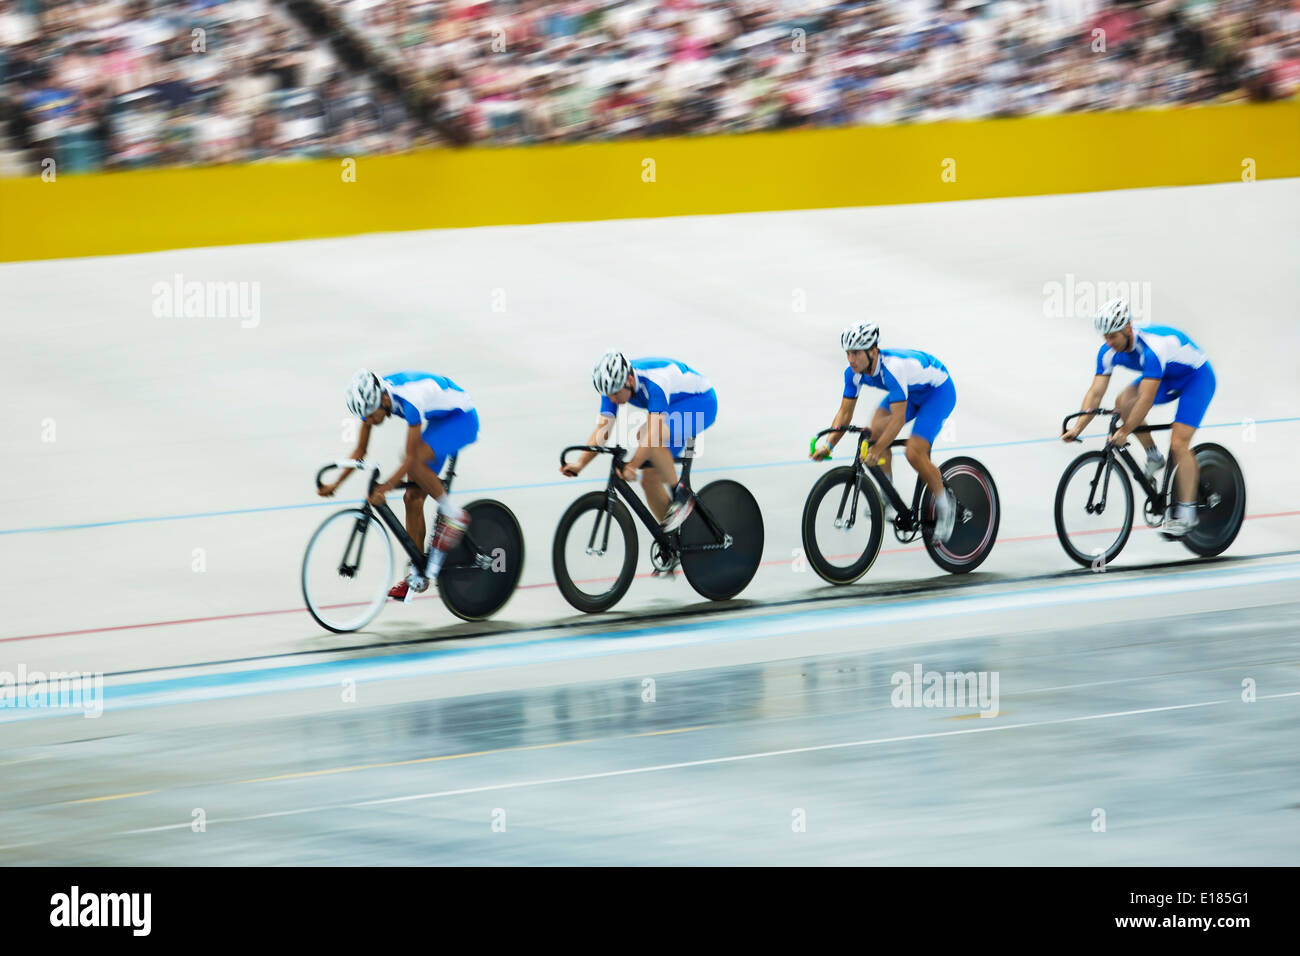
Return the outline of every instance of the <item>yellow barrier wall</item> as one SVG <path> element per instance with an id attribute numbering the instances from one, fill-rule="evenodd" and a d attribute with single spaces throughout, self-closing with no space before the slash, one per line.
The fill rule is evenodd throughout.
<path id="1" fill-rule="evenodd" d="M 431 150 L 400 156 L 357 158 L 355 182 L 344 182 L 340 159 L 194 169 L 162 170 L 0 181 L 0 261 L 70 257 L 415 229 L 905 203 L 1240 181 L 1248 159 L 1259 179 L 1300 176 L 1300 100 L 1288 102 L 889 127 L 875 127 L 560 146 Z M 654 161 L 654 182 L 644 181 L 646 159 Z M 953 160 L 954 181 L 944 181 L 945 160 Z"/>

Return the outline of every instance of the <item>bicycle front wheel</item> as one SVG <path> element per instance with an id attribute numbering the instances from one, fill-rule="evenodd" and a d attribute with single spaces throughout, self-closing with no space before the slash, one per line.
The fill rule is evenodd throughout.
<path id="1" fill-rule="evenodd" d="M 821 476 L 811 490 L 805 503 L 802 520 L 802 539 L 806 558 L 818 575 L 831 584 L 846 584 L 858 580 L 872 567 L 882 548 L 884 524 L 879 494 L 871 481 L 865 477 L 858 482 L 855 508 L 855 468 L 841 465 Z"/>
<path id="2" fill-rule="evenodd" d="M 559 590 L 572 606 L 586 613 L 601 612 L 613 607 L 627 591 L 634 577 L 636 565 L 636 531 L 629 511 L 619 500 L 610 501 L 605 491 L 593 491 L 577 499 L 563 515 L 558 525 L 553 546 L 553 568 Z"/>
<path id="3" fill-rule="evenodd" d="M 761 512 L 754 496 L 742 485 L 732 480 L 719 480 L 711 483 L 696 493 L 696 508 L 680 530 L 681 562 L 683 573 L 694 589 L 708 600 L 728 600 L 741 592 L 751 581 L 760 563 L 764 544 L 764 530 Z M 706 510 L 720 531 L 731 539 L 728 546 L 709 550 L 687 550 L 727 543 L 718 541 L 701 514 L 701 509 Z"/>
<path id="4" fill-rule="evenodd" d="M 1116 559 L 1130 536 L 1134 514 L 1133 490 L 1117 458 L 1100 451 L 1090 451 L 1079 456 L 1067 468 L 1058 484 L 1054 514 L 1058 538 L 1068 556 L 1083 567 L 1102 567 Z"/>
<path id="5" fill-rule="evenodd" d="M 374 514 L 359 507 L 338 512 L 326 519 L 310 539 L 304 556 L 301 575 L 302 592 L 309 612 L 322 627 L 337 633 L 356 631 L 370 623 L 383 607 L 393 580 L 394 560 L 392 542 L 383 525 Z"/>
<path id="6" fill-rule="evenodd" d="M 462 620 L 476 621 L 488 618 L 501 609 L 513 594 L 522 572 L 524 557 L 524 541 L 519 523 L 509 508 L 496 500 L 475 500 L 464 507 L 471 517 L 468 531 L 447 556 L 437 578 L 438 591 L 446 608 Z"/>

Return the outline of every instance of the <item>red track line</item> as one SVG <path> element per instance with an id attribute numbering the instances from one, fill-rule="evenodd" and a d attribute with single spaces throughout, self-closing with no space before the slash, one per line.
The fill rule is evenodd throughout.
<path id="1" fill-rule="evenodd" d="M 203 617 L 90 628 L 75 630 L 15 636 L 0 638 L 0 643 L 148 628 L 296 613 L 307 613 L 305 608 L 293 608 L 250 612 L 243 612 Z M 1058 536 L 1054 533 L 998 539 L 998 543 L 1011 543 L 1053 539 Z M 1247 515 L 1243 520 L 1299 516 L 1300 510 Z M 881 554 L 897 554 L 924 550 L 923 546 L 883 550 Z M 518 590 L 556 587 L 553 581 L 519 587 Z M 760 567 L 789 564 L 789 559 L 761 562 Z M 1082 532 L 1088 534 L 1113 533 L 1119 528 Z M 651 572 L 635 575 L 639 579 L 651 577 Z M 1141 530 L 1145 525 L 1134 524 L 1134 528 Z M 355 606 L 360 606 L 367 602 L 357 602 Z M 596 579 L 582 583 L 595 583 Z"/>

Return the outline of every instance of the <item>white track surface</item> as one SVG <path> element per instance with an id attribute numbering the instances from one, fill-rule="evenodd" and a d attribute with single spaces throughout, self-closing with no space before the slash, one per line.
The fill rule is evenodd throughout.
<path id="1" fill-rule="evenodd" d="M 0 498 L 0 668 L 119 672 L 370 646 L 344 657 L 382 653 L 385 644 L 493 632 L 423 650 L 508 642 L 510 630 L 579 621 L 554 587 L 549 555 L 555 523 L 569 501 L 604 478 L 600 460 L 576 482 L 558 475 L 559 449 L 585 440 L 597 414 L 589 367 L 605 348 L 680 358 L 712 378 L 721 400 L 718 422 L 701 443 L 695 488 L 718 476 L 744 481 L 764 509 L 767 551 L 738 619 L 760 604 L 824 597 L 832 590 L 795 564 L 801 504 L 822 467 L 805 461 L 809 438 L 837 409 L 844 358 L 836 344 L 843 325 L 867 317 L 882 324 L 884 345 L 932 351 L 951 369 L 958 406 L 934 458 L 969 453 L 987 464 L 999 485 L 1004 513 L 998 542 L 972 594 L 1002 594 L 1005 581 L 1071 569 L 1053 534 L 1051 502 L 1063 466 L 1085 446 L 1049 442 L 1090 383 L 1098 341 L 1089 318 L 1045 318 L 1044 284 L 1076 280 L 1150 282 L 1153 322 L 1184 328 L 1211 356 L 1219 383 L 1200 438 L 1228 446 L 1247 475 L 1249 516 L 1231 557 L 1292 551 L 1300 541 L 1296 443 L 1299 433 L 1300 180 L 1246 184 L 931 205 L 430 232 L 1 266 L 5 410 L 0 439 L 7 477 Z M 519 516 L 529 552 L 519 592 L 488 629 L 461 626 L 433 595 L 386 609 L 363 636 L 324 633 L 301 608 L 298 576 L 303 546 L 314 527 L 341 503 L 317 500 L 310 480 L 321 463 L 344 455 L 342 390 L 360 365 L 383 371 L 420 368 L 455 378 L 478 402 L 483 434 L 461 457 L 458 497 L 499 497 Z M 590 662 L 480 671 L 462 681 L 392 681 L 387 700 L 412 700 L 642 673 L 642 664 L 604 670 Z M 261 320 L 155 318 L 152 287 L 181 273 L 186 280 L 259 282 Z M 651 647 L 657 669 L 729 666 L 868 647 L 859 630 L 843 640 L 767 634 L 680 656 Z M 886 541 L 884 554 L 854 593 L 867 605 L 876 586 L 949 581 L 921 550 Z M 616 617 L 677 610 L 700 601 L 685 581 L 636 580 Z M 873 636 L 871 648 L 995 633 L 998 626 L 941 618 Z M 1211 611 L 1282 600 L 1236 597 L 1230 589 L 1150 599 L 1140 617 L 1202 607 Z M 1018 632 L 1123 617 L 1079 601 L 1006 627 Z M 1136 530 L 1116 569 L 1189 558 L 1188 551 Z M 403 428 L 396 422 L 377 430 L 371 456 L 395 465 Z M 82 723 L 39 720 L 9 726 L 29 743 L 63 736 L 46 725 Z M 1181 838 L 1169 833 L 1121 861 L 1156 861 Z M 690 861 L 764 860 L 703 851 L 674 858 Z M 325 705 L 278 702 L 267 710 L 291 714 Z M 1131 677 L 1131 660 L 1091 663 Z M 131 863 L 139 847 L 95 858 Z M 911 490 L 911 474 L 898 456 L 899 487 Z M 206 571 L 193 571 L 194 548 L 205 550 Z M 751 736 L 744 746 L 758 752 L 776 744 Z M 362 482 L 355 477 L 340 497 L 355 499 Z M 137 713 L 131 731 L 156 728 Z M 41 440 L 52 418 L 56 440 Z"/>

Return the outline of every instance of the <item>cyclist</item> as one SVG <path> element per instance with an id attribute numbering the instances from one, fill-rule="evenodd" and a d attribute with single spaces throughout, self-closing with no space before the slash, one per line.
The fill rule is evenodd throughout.
<path id="1" fill-rule="evenodd" d="M 418 593 L 427 589 L 429 579 L 436 578 L 446 555 L 462 537 L 469 524 L 469 514 L 454 503 L 438 475 L 446 459 L 477 440 L 479 419 L 470 396 L 448 378 L 418 371 L 397 372 L 382 378 L 363 368 L 355 373 L 347 390 L 347 409 L 363 421 L 352 459 L 364 459 L 372 429 L 397 414 L 408 426 L 403 463 L 386 481 L 376 487 L 369 500 L 374 507 L 383 504 L 385 495 L 406 479 L 413 483 L 405 490 L 406 530 L 415 543 L 425 540 L 424 504 L 427 496 L 433 496 L 443 520 L 424 571 L 409 565 L 409 574 L 389 591 L 390 598 L 405 599 L 411 587 Z M 321 496 L 331 497 L 353 470 L 345 469 L 338 480 L 320 489 Z"/>
<path id="2" fill-rule="evenodd" d="M 1106 339 L 1097 356 L 1095 379 L 1083 399 L 1082 410 L 1097 408 L 1108 387 L 1115 365 L 1141 372 L 1141 376 L 1116 397 L 1116 408 L 1121 414 L 1122 425 L 1109 440 L 1122 448 L 1135 428 L 1141 426 L 1153 405 L 1179 400 L 1171 431 L 1170 458 L 1175 468 L 1175 513 L 1165 521 L 1162 531 L 1173 537 L 1185 536 L 1196 524 L 1196 491 L 1198 484 L 1198 465 L 1190 450 L 1191 439 L 1201 423 L 1216 386 L 1215 374 L 1204 352 L 1182 331 L 1162 325 L 1133 329 L 1130 303 L 1119 297 L 1103 305 L 1095 315 L 1094 325 Z M 1146 474 L 1150 479 L 1166 464 L 1149 433 L 1140 432 L 1136 436 L 1147 452 Z M 1064 441 L 1073 441 L 1094 417 L 1086 414 L 1061 436 Z"/>
<path id="3" fill-rule="evenodd" d="M 841 346 L 846 352 L 849 364 L 845 371 L 841 406 L 833 419 L 832 428 L 850 425 L 861 389 L 869 386 L 887 391 L 877 408 L 870 425 L 871 445 L 860 453 L 865 461 L 877 464 L 892 479 L 892 441 L 907 422 L 915 422 L 906 444 L 906 459 L 927 486 L 935 502 L 936 516 L 934 538 L 942 544 L 950 538 L 956 518 L 952 495 L 944 486 L 938 469 L 929 458 L 932 445 L 956 405 L 955 387 L 947 368 L 936 358 L 922 351 L 879 348 L 879 326 L 866 322 L 847 327 L 841 335 Z M 828 457 L 844 433 L 832 433 L 819 439 L 810 456 L 819 461 Z M 895 512 L 887 501 L 885 520 L 892 520 Z"/>
<path id="4" fill-rule="evenodd" d="M 648 411 L 648 419 L 637 435 L 638 448 L 623 466 L 622 478 L 634 482 L 638 469 L 642 470 L 642 483 L 647 503 L 666 533 L 678 529 L 692 513 L 694 504 L 685 486 L 678 482 L 674 459 L 681 456 L 688 441 L 715 423 L 717 412 L 717 394 L 707 378 L 682 362 L 664 358 L 641 358 L 629 360 L 619 351 L 608 351 L 596 362 L 592 378 L 595 389 L 602 396 L 599 421 L 586 444 L 604 445 L 613 427 L 619 405 L 629 404 Z M 589 451 L 560 469 L 568 477 L 576 477 L 596 454 Z M 669 488 L 674 488 L 670 501 Z"/>

